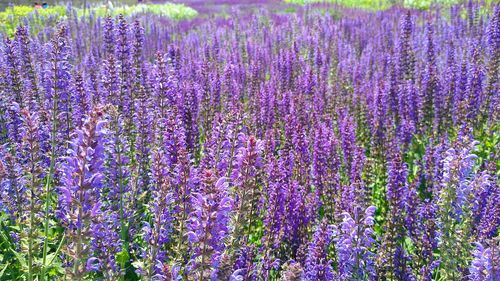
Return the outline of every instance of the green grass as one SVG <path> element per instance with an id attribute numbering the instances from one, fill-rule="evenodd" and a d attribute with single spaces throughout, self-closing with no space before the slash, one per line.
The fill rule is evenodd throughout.
<path id="1" fill-rule="evenodd" d="M 389 8 L 390 4 L 388 0 L 285 0 L 285 2 L 297 4 L 302 5 L 314 3 L 336 3 L 343 6 L 351 8 L 359 8 L 369 10 L 380 10 Z"/>
<path id="2" fill-rule="evenodd" d="M 403 4 L 403 6 L 410 8 L 427 9 L 433 4 L 445 5 L 449 5 L 462 2 L 461 0 L 284 0 L 285 2 L 298 4 L 303 5 L 311 3 L 336 3 L 343 6 L 351 8 L 359 8 L 369 10 L 383 10 L 389 8 L 395 4 Z"/>
<path id="3" fill-rule="evenodd" d="M 420 9 L 428 9 L 432 4 L 444 5 L 446 6 L 456 4 L 461 2 L 463 1 L 457 0 L 404 0 L 404 6 L 409 7 Z"/>
<path id="4" fill-rule="evenodd" d="M 111 8 L 104 6 L 97 6 L 85 11 L 82 9 L 77 9 L 78 15 L 83 16 L 85 12 L 88 16 L 91 12 L 98 16 L 102 17 L 108 15 L 115 16 L 122 14 L 126 16 L 130 16 L 143 13 L 147 13 L 170 18 L 176 20 L 193 18 L 197 15 L 197 11 L 189 7 L 182 4 L 164 3 L 166 4 L 143 4 L 127 6 L 128 5 Z M 37 30 L 41 29 L 47 22 L 46 20 L 50 18 L 59 19 L 66 17 L 67 10 L 66 6 L 53 6 L 46 9 L 36 9 L 31 6 L 24 6 L 20 5 L 7 8 L 5 11 L 0 12 L 0 31 L 5 32 L 8 36 L 12 36 L 17 26 L 22 23 L 24 19 L 29 18 L 32 29 Z"/>
<path id="5" fill-rule="evenodd" d="M 98 16 L 104 16 L 108 15 L 115 16 L 121 14 L 128 16 L 137 14 L 146 13 L 162 16 L 178 20 L 181 19 L 186 19 L 195 17 L 197 14 L 196 10 L 182 4 L 164 3 L 166 4 L 142 4 L 130 6 L 123 6 L 117 7 L 110 9 L 104 6 L 95 7 L 91 10 Z M 83 13 L 81 9 L 78 14 Z"/>
<path id="6" fill-rule="evenodd" d="M 66 13 L 66 7 L 62 6 L 56 6 L 50 7 L 46 9 L 39 9 L 35 10 L 33 6 L 15 6 L 7 8 L 5 11 L 0 12 L 0 29 L 6 33 L 10 36 L 14 33 L 15 28 L 22 22 L 24 18 L 34 15 L 35 23 L 39 23 L 39 20 L 43 20 L 52 16 L 58 18 L 63 17 Z"/>
<path id="7" fill-rule="evenodd" d="M 6 9 L 5 11 L 0 12 L 0 20 L 5 20 L 9 17 L 21 18 L 27 16 L 36 11 L 39 15 L 43 16 L 58 15 L 64 15 L 66 12 L 66 7 L 62 6 L 52 6 L 48 8 L 44 9 L 36 9 L 31 6 L 22 6 L 24 5 L 19 6 L 15 5 Z"/>

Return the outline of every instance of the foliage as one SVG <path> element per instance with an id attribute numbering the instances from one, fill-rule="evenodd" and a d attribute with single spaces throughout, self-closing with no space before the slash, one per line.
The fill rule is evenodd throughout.
<path id="1" fill-rule="evenodd" d="M 15 5 L 8 8 L 4 11 L 0 12 L 0 25 L 3 25 L 0 29 L 9 35 L 12 36 L 17 26 L 23 23 L 27 20 L 29 22 L 32 29 L 37 30 L 41 27 L 49 25 L 50 22 L 54 23 L 68 16 L 72 16 L 72 14 L 68 15 L 68 11 L 76 10 L 78 16 L 93 14 L 98 17 L 103 17 L 108 15 L 115 16 L 122 14 L 126 16 L 133 16 L 139 14 L 151 14 L 176 20 L 189 19 L 195 17 L 197 14 L 196 10 L 182 4 L 168 3 L 162 4 L 150 4 L 126 5 L 114 7 L 101 6 L 97 6 L 85 11 L 80 8 L 70 8 L 63 6 L 56 5 L 43 9 L 36 9 L 32 6 Z"/>
<path id="2" fill-rule="evenodd" d="M 130 16 L 138 14 L 152 14 L 165 17 L 174 19 L 176 20 L 194 18 L 198 13 L 193 9 L 189 7 L 182 4 L 165 3 L 163 4 L 141 4 L 130 6 L 125 5 L 112 8 L 109 8 L 105 6 L 99 6 L 92 8 L 90 12 L 94 12 L 96 16 L 101 17 L 109 15 L 114 16 L 121 14 L 126 16 Z M 79 14 L 84 13 L 80 9 Z"/>
<path id="3" fill-rule="evenodd" d="M 462 3 L 462 0 L 400 0 L 402 1 L 394 0 L 284 0 L 286 2 L 303 5 L 307 4 L 318 3 L 331 3 L 338 4 L 345 7 L 354 8 L 359 8 L 369 10 L 383 10 L 389 8 L 394 5 L 398 4 L 408 8 L 425 9 L 429 9 L 432 5 L 437 6 L 450 6 L 450 5 Z M 491 0 L 485 1 L 491 4 Z"/>

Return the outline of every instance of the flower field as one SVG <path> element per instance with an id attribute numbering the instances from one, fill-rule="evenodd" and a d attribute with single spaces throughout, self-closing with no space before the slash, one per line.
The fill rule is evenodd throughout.
<path id="1" fill-rule="evenodd" d="M 472 1 L 422 10 L 392 4 L 379 11 L 325 4 L 294 5 L 276 1 L 260 1 L 253 5 L 224 1 L 220 6 L 207 7 L 202 3 L 140 5 L 128 8 L 127 13 L 90 10 L 87 16 L 69 6 L 62 17 L 44 19 L 17 18 L 16 27 L 0 32 L 0 280 L 226 280 L 235 281 L 268 280 L 296 281 L 337 280 L 446 280 L 500 281 L 500 154 L 500 5 Z"/>

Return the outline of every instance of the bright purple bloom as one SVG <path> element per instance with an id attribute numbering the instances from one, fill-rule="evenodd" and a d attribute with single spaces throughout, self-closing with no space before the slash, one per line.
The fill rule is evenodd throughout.
<path id="1" fill-rule="evenodd" d="M 358 213 L 353 217 L 347 213 L 343 213 L 343 219 L 338 230 L 338 238 L 336 238 L 335 245 L 337 249 L 338 269 L 338 278 L 341 280 L 375 280 L 375 255 L 371 250 L 372 246 L 375 242 L 373 238 L 374 234 L 373 230 L 375 207 L 371 206 L 366 209 L 364 213 Z"/>
<path id="2" fill-rule="evenodd" d="M 87 119 L 81 129 L 76 131 L 76 138 L 71 143 L 69 154 L 63 167 L 63 174 L 61 181 L 58 216 L 65 226 L 68 238 L 66 254 L 72 257 L 71 264 L 73 269 L 68 268 L 68 274 L 77 278 L 81 278 L 86 271 L 85 262 L 89 253 L 88 243 L 82 243 L 90 239 L 93 224 L 100 212 L 101 205 L 100 196 L 100 190 L 102 186 L 102 168 L 104 149 L 102 140 L 105 133 L 102 118 L 103 113 L 101 109 L 95 109 Z"/>
<path id="3" fill-rule="evenodd" d="M 304 274 L 305 280 L 311 281 L 315 280 L 330 280 L 334 279 L 334 274 L 331 260 L 327 257 L 330 245 L 336 233 L 335 229 L 324 220 L 318 225 L 314 234 L 313 239 L 308 248 L 308 254 L 305 263 Z"/>

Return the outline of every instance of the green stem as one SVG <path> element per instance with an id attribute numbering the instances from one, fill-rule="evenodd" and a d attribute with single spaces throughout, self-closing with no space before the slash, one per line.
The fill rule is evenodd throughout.
<path id="1" fill-rule="evenodd" d="M 206 253 L 207 249 L 207 243 L 206 239 L 208 234 L 208 223 L 205 227 L 204 232 L 204 237 L 202 242 L 203 246 L 201 253 L 201 258 L 202 258 L 201 262 L 200 275 L 200 281 L 206 280 L 204 278 L 205 260 Z M 211 214 L 211 208 L 209 208 L 209 214 Z"/>
<path id="2" fill-rule="evenodd" d="M 31 179 L 31 186 L 30 209 L 30 223 L 29 227 L 28 246 L 28 281 L 33 281 L 33 242 L 34 216 L 34 212 L 35 185 L 36 185 L 34 172 L 35 170 L 33 155 L 31 157 L 31 172 L 32 170 Z"/>
<path id="3" fill-rule="evenodd" d="M 186 193 L 188 182 L 187 183 L 189 175 L 184 169 L 183 173 L 182 182 L 180 186 L 180 188 L 184 187 L 185 189 L 181 197 L 182 204 L 182 208 L 180 216 L 179 235 L 178 243 L 177 247 L 180 254 L 180 258 L 183 259 L 184 255 L 182 253 L 183 243 L 183 239 L 184 227 L 185 229 L 184 223 L 187 219 L 186 213 L 187 211 L 187 195 Z"/>
<path id="4" fill-rule="evenodd" d="M 118 128 L 117 130 L 115 140 L 117 154 L 118 176 L 118 181 L 120 193 L 119 203 L 120 225 L 120 238 L 122 242 L 123 248 L 128 251 L 128 246 L 126 242 L 127 238 L 124 219 L 123 195 L 124 189 L 122 180 L 123 178 L 122 163 L 121 150 L 120 141 L 118 137 Z M 121 269 L 125 269 L 125 262 L 120 262 Z M 116 121 L 116 126 L 118 126 L 118 117 Z M 123 276 L 120 276 L 120 280 L 123 280 Z"/>
<path id="5" fill-rule="evenodd" d="M 158 242 L 159 238 L 158 236 L 160 231 L 160 227 L 159 216 L 161 216 L 160 212 L 156 214 L 155 223 L 155 229 L 156 229 L 155 233 L 154 242 L 152 245 L 151 256 L 148 273 L 148 280 L 151 280 L 154 273 L 154 269 L 158 248 Z"/>
<path id="6" fill-rule="evenodd" d="M 44 281 L 46 272 L 46 264 L 48 249 L 48 243 L 49 221 L 50 215 L 49 208 L 50 210 L 51 192 L 51 187 L 53 178 L 52 176 L 55 170 L 56 150 L 57 114 L 57 107 L 58 103 L 57 96 L 57 85 L 58 81 L 57 76 L 57 63 L 54 63 L 54 73 L 56 74 L 54 78 L 54 88 L 52 108 L 52 115 L 51 144 L 50 165 L 46 183 L 45 188 L 45 194 L 46 196 L 45 201 L 44 224 L 44 241 L 43 250 L 42 265 L 41 270 L 40 281 Z"/>
<path id="7" fill-rule="evenodd" d="M 79 270 L 80 262 L 81 257 L 80 257 L 82 249 L 83 240 L 82 235 L 82 229 L 83 225 L 78 228 L 77 234 L 78 240 L 76 247 L 74 264 L 73 269 L 73 277 L 77 279 L 77 280 L 81 280 L 83 278 L 81 278 Z M 81 214 L 82 210 L 80 204 L 78 217 L 79 221 L 81 218 Z"/>
<path id="8" fill-rule="evenodd" d="M 82 232 L 82 227 L 84 226 L 80 226 L 77 232 L 78 241 L 76 247 L 74 264 L 73 271 L 73 277 L 78 280 L 81 280 L 82 278 L 79 267 L 80 267 L 80 263 L 82 250 L 83 241 Z M 79 220 L 81 219 L 81 215 L 82 209 L 80 205 L 79 210 Z"/>
<path id="9" fill-rule="evenodd" d="M 234 238 L 231 249 L 233 250 L 239 248 L 239 240 L 241 236 L 242 229 L 244 233 L 244 226 L 242 227 L 243 222 L 241 220 L 243 216 L 241 215 L 244 211 L 244 206 L 246 198 L 246 190 L 243 190 L 243 195 L 242 193 L 240 205 L 237 211 L 235 227 L 235 231 L 233 237 Z"/>
<path id="10" fill-rule="evenodd" d="M 47 178 L 45 189 L 46 199 L 45 197 L 44 231 L 44 238 L 45 238 L 44 242 L 43 251 L 42 266 L 40 280 L 43 281 L 45 277 L 46 267 L 45 269 L 47 255 L 48 245 L 49 220 L 50 215 L 49 212 L 51 190 L 50 189 L 52 182 L 52 174 L 54 173 L 55 159 L 55 137 L 53 136 L 51 156 L 49 172 Z M 53 127 L 55 127 L 55 122 L 53 122 Z"/>
<path id="11" fill-rule="evenodd" d="M 250 196 L 250 215 L 248 227 L 248 235 L 251 235 L 252 231 L 253 218 L 254 214 L 254 190 L 252 189 Z"/>
<path id="12" fill-rule="evenodd" d="M 82 247 L 84 243 L 82 235 L 82 230 L 85 226 L 84 218 L 83 213 L 83 205 L 85 189 L 84 185 L 85 173 L 85 168 L 87 164 L 86 157 L 84 157 L 83 162 L 80 168 L 83 172 L 80 174 L 79 185 L 78 198 L 79 196 L 78 203 L 78 218 L 77 216 L 79 226 L 77 232 L 77 239 L 78 239 L 76 247 L 74 264 L 73 271 L 73 276 L 77 280 L 82 280 L 83 275 L 79 268 L 80 266 L 80 262 L 82 259 Z"/>

